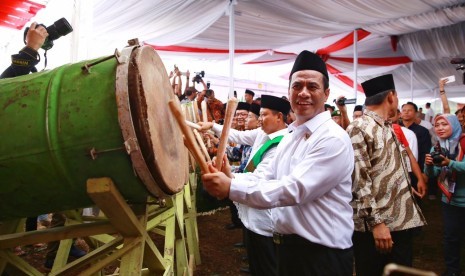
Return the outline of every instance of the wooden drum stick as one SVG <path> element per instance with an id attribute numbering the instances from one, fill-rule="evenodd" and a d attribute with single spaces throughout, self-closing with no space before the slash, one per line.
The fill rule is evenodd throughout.
<path id="1" fill-rule="evenodd" d="M 174 116 L 185 138 L 185 142 L 187 147 L 194 157 L 199 165 L 202 173 L 208 173 L 209 171 L 207 163 L 204 158 L 195 138 L 192 132 L 185 123 L 185 119 L 181 112 L 180 108 L 178 103 L 177 103 L 172 100 L 170 100 L 168 104 L 170 109 Z"/>
<path id="2" fill-rule="evenodd" d="M 224 123 L 220 139 L 217 153 L 216 166 L 217 170 L 221 170 L 223 159 L 228 141 L 229 131 L 230 130 L 235 111 L 238 105 L 238 100 L 234 97 L 233 97 L 228 100 L 226 108 Z"/>
<path id="3" fill-rule="evenodd" d="M 207 161 L 210 162 L 211 162 L 211 159 L 209 155 L 206 147 L 204 143 L 202 138 L 197 129 L 193 129 L 194 134 L 205 156 Z"/>
<path id="4" fill-rule="evenodd" d="M 203 101 L 201 102 L 202 114 L 202 118 L 204 123 L 208 122 L 207 107 L 207 105 L 205 101 Z M 210 138 L 207 138 L 206 143 L 207 141 L 207 147 L 209 148 L 211 147 L 211 143 Z M 211 114 L 212 116 L 214 115 L 212 114 Z"/>
<path id="5" fill-rule="evenodd" d="M 195 122 L 199 122 L 200 120 L 198 109 L 197 100 L 193 100 L 195 101 L 192 101 L 193 110 L 195 119 Z"/>
<path id="6" fill-rule="evenodd" d="M 195 129 L 199 130 L 201 127 L 199 125 L 187 120 L 185 120 L 186 125 L 194 129 Z"/>

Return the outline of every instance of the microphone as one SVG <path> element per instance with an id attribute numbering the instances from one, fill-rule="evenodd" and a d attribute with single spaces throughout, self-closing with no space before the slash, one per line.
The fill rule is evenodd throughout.
<path id="1" fill-rule="evenodd" d="M 463 58 L 452 58 L 450 61 L 451 64 L 463 64 L 465 63 L 465 59 Z"/>

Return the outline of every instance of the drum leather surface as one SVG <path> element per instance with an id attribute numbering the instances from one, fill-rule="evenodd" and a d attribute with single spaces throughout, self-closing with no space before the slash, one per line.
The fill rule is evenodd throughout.
<path id="1" fill-rule="evenodd" d="M 169 108 L 168 103 L 174 96 L 165 67 L 158 55 L 151 47 L 144 46 L 137 49 L 132 53 L 128 79 L 129 92 L 131 111 L 138 141 L 148 167 L 159 187 L 168 194 L 173 194 L 179 192 L 187 181 L 186 167 L 188 169 L 188 154 L 183 142 L 183 136 Z"/>

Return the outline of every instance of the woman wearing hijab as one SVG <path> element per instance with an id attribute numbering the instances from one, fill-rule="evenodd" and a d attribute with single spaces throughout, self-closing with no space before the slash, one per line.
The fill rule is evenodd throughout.
<path id="1" fill-rule="evenodd" d="M 460 124 L 456 116 L 452 114 L 444 114 L 436 117 L 434 123 L 434 129 L 439 141 L 432 149 L 430 154 L 426 154 L 425 165 L 425 172 L 429 177 L 438 176 L 438 185 L 443 193 L 442 200 L 442 205 L 444 232 L 443 238 L 444 250 L 444 258 L 447 269 L 444 275 L 460 275 L 460 256 L 461 240 L 464 240 L 465 232 L 465 161 L 463 160 L 465 147 L 461 146 L 465 143 L 465 139 L 462 139 L 462 132 Z"/>

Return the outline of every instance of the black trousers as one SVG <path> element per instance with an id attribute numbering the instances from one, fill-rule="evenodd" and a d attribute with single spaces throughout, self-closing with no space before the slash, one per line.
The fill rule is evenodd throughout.
<path id="1" fill-rule="evenodd" d="M 229 208 L 230 206 L 231 222 L 237 226 L 241 226 L 243 225 L 241 220 L 240 219 L 238 214 L 238 210 L 234 202 L 229 199 L 227 199 L 228 203 Z"/>
<path id="2" fill-rule="evenodd" d="M 355 264 L 356 276 L 365 276 L 382 275 L 385 265 L 392 263 L 411 267 L 413 260 L 413 238 L 415 233 L 419 229 L 409 229 L 407 230 L 391 232 L 391 236 L 394 243 L 391 253 L 379 253 L 376 249 L 372 232 L 361 232 L 355 231 L 353 236 Z"/>
<path id="3" fill-rule="evenodd" d="M 26 219 L 25 226 L 25 230 L 26 232 L 30 231 L 34 231 L 37 230 L 37 216 L 33 217 L 29 217 Z"/>
<path id="4" fill-rule="evenodd" d="M 318 244 L 313 243 L 297 235 L 285 235 L 283 239 L 277 245 L 278 274 L 284 276 L 300 276 L 304 275 L 315 276 L 353 276 L 353 252 L 352 248 L 344 249 L 339 249 L 331 248 Z"/>
<path id="5" fill-rule="evenodd" d="M 250 271 L 251 275 L 260 276 L 274 276 L 278 275 L 277 271 L 276 252 L 275 245 L 273 242 L 273 238 L 261 235 L 247 229 L 246 228 L 245 241 Z"/>
<path id="6" fill-rule="evenodd" d="M 465 240 L 465 208 L 451 205 L 446 203 L 442 202 L 442 209 L 444 229 L 443 235 L 444 253 L 444 258 L 447 269 L 445 275 L 460 275 L 461 249 L 461 245 Z"/>

